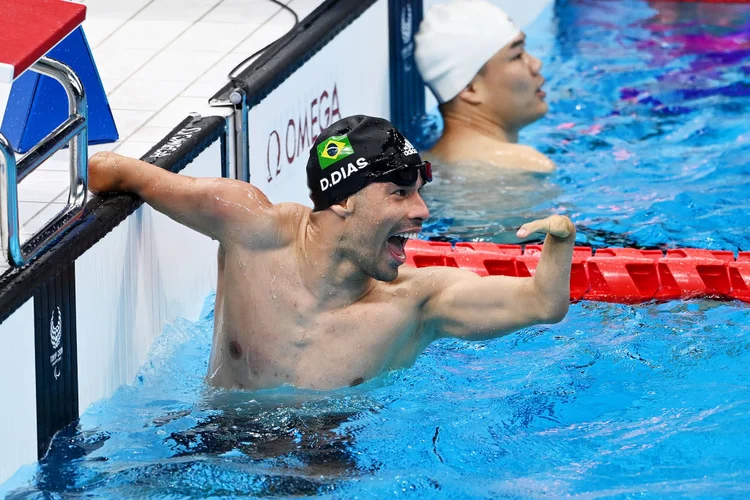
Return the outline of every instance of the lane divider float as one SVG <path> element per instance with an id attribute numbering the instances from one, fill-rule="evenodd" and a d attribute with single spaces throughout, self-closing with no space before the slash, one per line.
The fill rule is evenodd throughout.
<path id="1" fill-rule="evenodd" d="M 571 301 L 587 300 L 626 303 L 638 303 L 653 300 L 665 300 L 699 298 L 734 299 L 750 302 L 750 252 L 740 252 L 736 258 L 734 252 L 690 248 L 662 250 L 642 250 L 630 248 L 605 248 L 594 251 L 589 247 L 575 247 L 571 270 Z M 415 267 L 446 266 L 470 270 L 481 276 L 498 275 L 528 277 L 534 274 L 542 249 L 541 245 L 509 245 L 480 242 L 460 242 L 456 243 L 409 240 L 406 245 L 407 265 Z"/>

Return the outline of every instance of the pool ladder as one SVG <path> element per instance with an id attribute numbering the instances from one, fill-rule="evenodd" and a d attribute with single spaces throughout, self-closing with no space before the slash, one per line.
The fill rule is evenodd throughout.
<path id="1" fill-rule="evenodd" d="M 54 240 L 71 226 L 82 215 L 87 196 L 88 176 L 87 166 L 88 152 L 88 112 L 86 95 L 80 80 L 69 66 L 48 57 L 43 57 L 28 69 L 55 79 L 65 88 L 69 105 L 69 117 L 17 161 L 15 153 L 6 138 L 0 132 L 0 246 L 10 265 L 20 268 L 47 249 Z M 69 145 L 70 186 L 67 203 L 64 209 L 25 242 L 21 242 L 18 203 L 18 184 L 28 175 L 65 145 Z"/>

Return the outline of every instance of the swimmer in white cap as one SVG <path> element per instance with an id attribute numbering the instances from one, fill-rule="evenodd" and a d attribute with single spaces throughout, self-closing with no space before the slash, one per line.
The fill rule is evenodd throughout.
<path id="1" fill-rule="evenodd" d="M 415 59 L 423 78 L 438 99 L 444 122 L 444 133 L 427 156 L 443 163 L 484 162 L 506 168 L 537 172 L 550 172 L 556 167 L 551 160 L 533 148 L 518 144 L 519 130 L 544 116 L 548 109 L 543 88 L 544 79 L 540 73 L 542 62 L 525 51 L 525 36 L 520 29 L 502 10 L 485 0 L 452 0 L 448 2 L 434 5 L 426 14 L 415 37 L 416 46 Z"/>

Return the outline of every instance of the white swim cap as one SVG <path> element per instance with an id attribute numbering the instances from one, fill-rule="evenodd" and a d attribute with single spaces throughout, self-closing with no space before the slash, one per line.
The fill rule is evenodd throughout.
<path id="1" fill-rule="evenodd" d="M 435 94 L 439 102 L 443 103 L 451 100 L 465 88 L 488 60 L 521 33 L 520 29 L 506 13 L 496 6 L 485 0 L 452 0 L 446 3 L 436 4 L 428 10 L 415 37 L 416 48 L 415 53 L 416 64 L 424 80 Z"/>

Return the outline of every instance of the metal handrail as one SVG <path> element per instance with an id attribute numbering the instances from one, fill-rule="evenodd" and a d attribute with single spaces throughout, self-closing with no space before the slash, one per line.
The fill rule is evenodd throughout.
<path id="1" fill-rule="evenodd" d="M 82 215 L 87 196 L 88 120 L 87 100 L 82 83 L 70 67 L 58 61 L 43 57 L 29 69 L 52 78 L 59 82 L 66 91 L 69 104 L 69 118 L 38 143 L 27 153 L 17 161 L 8 141 L 0 133 L 0 227 L 2 251 L 6 254 L 11 265 L 21 267 L 47 248 L 53 240 Z M 68 143 L 70 149 L 70 186 L 67 206 L 42 228 L 35 233 L 23 245 L 20 240 L 18 213 L 18 183 L 36 168 Z"/>
<path id="2" fill-rule="evenodd" d="M 15 156 L 11 147 L 6 138 L 0 133 L 0 195 L 2 199 L 0 205 L 0 227 L 2 250 L 10 263 L 12 254 L 20 254 L 19 227 L 18 215 L 16 165 Z"/>

